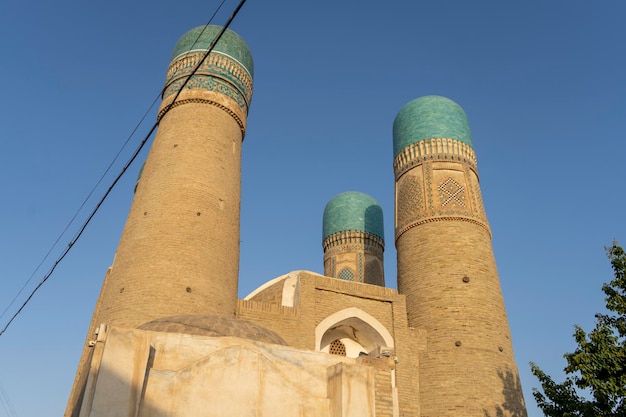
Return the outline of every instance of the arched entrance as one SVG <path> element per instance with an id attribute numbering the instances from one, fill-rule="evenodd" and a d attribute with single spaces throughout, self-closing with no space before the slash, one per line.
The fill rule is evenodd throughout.
<path id="1" fill-rule="evenodd" d="M 381 348 L 394 348 L 393 338 L 387 329 L 376 319 L 362 310 L 353 307 L 336 312 L 320 322 L 316 328 L 315 333 L 316 350 L 328 353 L 338 354 L 353 358 L 363 354 L 380 353 Z"/>

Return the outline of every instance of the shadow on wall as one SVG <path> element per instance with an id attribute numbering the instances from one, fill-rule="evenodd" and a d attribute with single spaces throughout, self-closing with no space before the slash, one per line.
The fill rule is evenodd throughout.
<path id="1" fill-rule="evenodd" d="M 364 222 L 365 230 L 371 231 L 376 230 L 381 234 L 380 238 L 385 238 L 382 236 L 384 233 L 382 229 L 383 221 L 383 215 L 382 208 L 377 205 L 370 205 L 365 211 L 365 215 Z"/>
<path id="2" fill-rule="evenodd" d="M 74 417 L 114 417 L 122 415 L 160 417 L 172 417 L 172 413 L 167 410 L 158 407 L 144 397 L 146 385 L 154 357 L 154 349 L 150 348 L 143 384 L 132 384 L 127 377 L 118 375 L 119 373 L 104 364 L 98 367 L 96 381 L 88 381 L 92 384 L 97 385 L 97 392 L 95 386 L 88 384 L 85 394 L 79 406 L 75 408 L 70 415 Z"/>
<path id="3" fill-rule="evenodd" d="M 527 413 L 522 391 L 520 380 L 518 375 L 507 369 L 504 371 L 498 371 L 498 376 L 501 380 L 503 385 L 502 392 L 504 399 L 503 404 L 495 407 L 494 415 L 486 410 L 484 412 L 484 417 L 527 417 Z"/>

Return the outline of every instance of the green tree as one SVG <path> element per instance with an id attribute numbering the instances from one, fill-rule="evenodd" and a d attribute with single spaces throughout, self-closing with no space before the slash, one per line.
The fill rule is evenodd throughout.
<path id="1" fill-rule="evenodd" d="M 608 314 L 596 314 L 596 326 L 588 335 L 580 326 L 575 326 L 574 337 L 578 347 L 575 351 L 564 355 L 568 365 L 564 368 L 567 377 L 563 383 L 556 383 L 535 364 L 531 363 L 532 372 L 541 382 L 541 390 L 534 388 L 533 395 L 545 415 L 549 417 L 587 417 L 626 416 L 626 256 L 622 248 L 615 241 L 612 246 L 607 248 L 607 255 L 611 262 L 614 273 L 614 279 L 603 287 Z"/>

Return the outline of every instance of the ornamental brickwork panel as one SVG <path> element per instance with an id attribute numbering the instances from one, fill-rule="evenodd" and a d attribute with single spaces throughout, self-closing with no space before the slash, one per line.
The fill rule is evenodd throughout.
<path id="1" fill-rule="evenodd" d="M 440 184 L 438 188 L 441 205 L 443 207 L 449 206 L 450 207 L 458 207 L 456 206 L 466 207 L 465 200 L 465 187 L 456 182 L 455 180 L 449 177 L 444 182 Z"/>
<path id="2" fill-rule="evenodd" d="M 421 217 L 426 215 L 426 198 L 424 186 L 423 170 L 421 166 L 414 168 L 409 172 L 404 175 L 398 180 L 396 188 L 396 228 L 401 228 Z"/>
<path id="3" fill-rule="evenodd" d="M 471 214 L 471 202 L 469 201 L 467 183 L 464 172 L 450 169 L 433 169 L 432 192 L 433 199 L 432 206 L 433 214 L 437 216 L 456 216 L 461 215 L 465 216 Z"/>

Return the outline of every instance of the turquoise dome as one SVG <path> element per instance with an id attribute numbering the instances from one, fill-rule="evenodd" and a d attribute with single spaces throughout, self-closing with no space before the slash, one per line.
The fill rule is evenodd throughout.
<path id="1" fill-rule="evenodd" d="M 207 51 L 210 46 L 212 41 L 217 37 L 223 27 L 212 25 L 201 26 L 191 29 L 182 36 L 177 43 L 172 54 L 171 63 L 180 55 L 191 51 Z M 252 55 L 245 41 L 237 34 L 231 30 L 227 29 L 222 36 L 214 48 L 214 51 L 221 52 L 233 58 L 243 65 L 247 70 L 252 78 L 254 74 L 254 67 Z"/>
<path id="2" fill-rule="evenodd" d="M 466 114 L 460 106 L 450 99 L 439 96 L 426 96 L 414 100 L 406 104 L 396 116 L 393 126 L 393 137 L 394 157 L 409 145 L 424 140 L 435 138 L 449 138 L 458 140 L 472 147 L 471 133 Z"/>
<path id="3" fill-rule="evenodd" d="M 323 220 L 323 239 L 334 233 L 341 231 L 352 230 L 370 232 L 384 240 L 383 219 L 382 209 L 376 200 L 369 195 L 359 192 L 344 192 L 332 198 L 327 204 L 324 211 Z"/>

